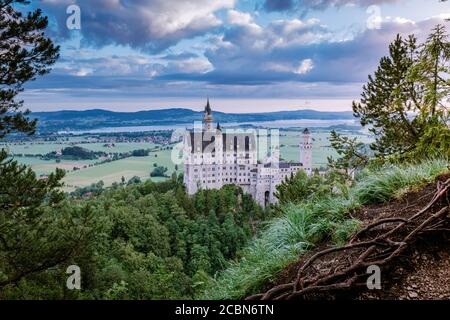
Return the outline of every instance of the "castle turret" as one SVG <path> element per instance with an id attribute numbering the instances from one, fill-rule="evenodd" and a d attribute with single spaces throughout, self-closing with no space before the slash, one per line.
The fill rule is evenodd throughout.
<path id="1" fill-rule="evenodd" d="M 209 97 L 207 100 L 207 104 L 205 107 L 203 120 L 204 126 L 204 130 L 207 131 L 211 131 L 213 128 L 213 122 L 212 111 L 210 106 Z"/>
<path id="2" fill-rule="evenodd" d="M 303 167 L 307 174 L 311 174 L 312 172 L 312 144 L 310 131 L 306 128 L 303 132 L 302 136 L 302 140 L 300 144 L 300 162 L 302 163 Z"/>

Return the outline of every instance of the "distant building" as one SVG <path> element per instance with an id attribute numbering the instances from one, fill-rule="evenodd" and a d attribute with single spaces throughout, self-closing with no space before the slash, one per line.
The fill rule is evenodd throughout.
<path id="1" fill-rule="evenodd" d="M 222 129 L 219 123 L 214 128 L 212 110 L 208 99 L 204 113 L 202 129 L 189 131 L 184 135 L 184 158 L 185 164 L 184 181 L 188 194 L 193 195 L 200 189 L 219 189 L 225 185 L 232 184 L 240 186 L 245 192 L 250 194 L 260 205 L 265 206 L 270 203 L 278 201 L 274 195 L 276 188 L 284 179 L 292 174 L 296 174 L 300 170 L 305 170 L 309 176 L 312 172 L 312 142 L 309 130 L 305 129 L 300 143 L 298 163 L 279 162 L 279 148 L 277 144 L 271 151 L 271 157 L 262 162 L 257 160 L 258 153 L 257 146 L 258 137 L 255 131 L 247 132 L 240 132 Z"/>

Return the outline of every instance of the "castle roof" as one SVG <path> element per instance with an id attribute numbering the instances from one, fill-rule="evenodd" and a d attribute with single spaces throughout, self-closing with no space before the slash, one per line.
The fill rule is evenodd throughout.
<path id="1" fill-rule="evenodd" d="M 205 107 L 205 112 L 207 115 L 211 115 L 211 111 L 212 112 L 209 100 L 209 98 L 207 98 L 207 103 Z"/>
<path id="2" fill-rule="evenodd" d="M 302 166 L 302 164 L 301 163 L 283 162 L 279 162 L 278 165 L 278 167 L 283 169 L 286 168 Z M 272 163 L 267 163 L 263 165 L 265 168 L 269 168 L 272 167 Z"/>

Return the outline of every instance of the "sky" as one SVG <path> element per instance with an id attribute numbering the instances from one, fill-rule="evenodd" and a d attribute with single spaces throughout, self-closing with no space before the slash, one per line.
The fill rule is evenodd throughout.
<path id="1" fill-rule="evenodd" d="M 119 111 L 130 111 L 182 107 L 200 110 L 204 107 L 206 98 L 210 97 L 213 109 L 226 112 L 264 112 L 282 110 L 307 109 L 340 111 L 351 110 L 351 101 L 358 99 L 369 74 L 374 72 L 381 57 L 387 54 L 388 46 L 398 33 L 405 36 L 413 33 L 423 40 L 438 23 L 450 25 L 444 18 L 450 18 L 450 3 L 436 0 L 159 0 L 36 0 L 31 5 L 20 9 L 41 8 L 50 21 L 47 33 L 61 48 L 61 56 L 51 73 L 28 84 L 21 97 L 31 111 L 78 110 L 98 108 Z"/>

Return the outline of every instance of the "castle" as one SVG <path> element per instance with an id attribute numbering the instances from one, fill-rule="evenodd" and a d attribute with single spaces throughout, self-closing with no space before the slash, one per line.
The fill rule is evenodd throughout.
<path id="1" fill-rule="evenodd" d="M 183 140 L 184 168 L 184 182 L 188 194 L 192 195 L 200 189 L 219 189 L 226 184 L 234 184 L 240 186 L 244 192 L 249 193 L 261 205 L 265 207 L 270 203 L 275 203 L 277 200 L 274 194 L 277 185 L 292 174 L 296 174 L 300 170 L 305 170 L 309 176 L 312 172 L 312 142 L 309 130 L 305 129 L 300 143 L 298 163 L 284 162 L 279 162 L 279 145 L 276 136 L 271 139 L 270 157 L 266 157 L 262 161 L 258 159 L 258 151 L 263 144 L 261 135 L 254 129 L 249 130 L 223 129 L 218 122 L 214 127 L 211 106 L 208 98 L 204 113 L 202 126 L 186 133 Z"/>

